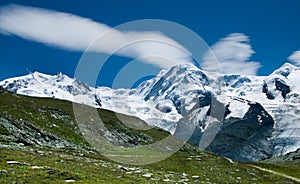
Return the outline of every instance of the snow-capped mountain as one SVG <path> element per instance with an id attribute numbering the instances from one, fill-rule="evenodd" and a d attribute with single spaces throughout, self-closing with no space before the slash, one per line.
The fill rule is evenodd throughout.
<path id="1" fill-rule="evenodd" d="M 282 155 L 300 148 L 300 68 L 287 63 L 268 76 L 258 76 L 224 75 L 203 71 L 192 65 L 183 65 L 175 66 L 167 70 L 163 70 L 154 78 L 144 82 L 134 89 L 112 89 L 105 87 L 92 88 L 61 73 L 53 76 L 36 72 L 29 75 L 3 80 L 0 85 L 9 90 L 20 94 L 39 97 L 47 97 L 61 99 L 85 104 L 99 108 L 107 109 L 141 118 L 151 125 L 155 125 L 168 131 L 180 138 L 187 139 L 194 144 L 230 158 L 246 161 L 260 160 L 275 155 Z"/>
<path id="2" fill-rule="evenodd" d="M 300 79 L 299 81 L 300 73 L 300 68 L 287 63 L 273 72 L 271 75 L 264 77 L 248 77 L 244 76 L 244 82 L 238 87 L 233 85 L 229 85 L 227 90 L 233 95 L 238 95 L 243 98 L 254 101 L 259 102 L 273 118 L 275 123 L 274 126 L 274 130 L 271 137 L 273 146 L 273 155 L 281 155 L 298 149 L 300 144 Z"/>
<path id="3" fill-rule="evenodd" d="M 86 100 L 87 105 L 99 106 L 101 104 L 95 103 L 93 93 L 94 95 L 94 89 L 84 84 L 79 81 L 72 79 L 65 75 L 61 73 L 53 76 L 44 74 L 37 72 L 35 72 L 28 75 L 20 77 L 11 78 L 0 82 L 0 85 L 9 90 L 20 94 L 37 97 L 47 97 L 60 99 L 64 100 L 73 101 L 81 98 L 81 101 L 75 101 L 81 103 Z M 76 96 L 78 98 L 73 98 Z"/>

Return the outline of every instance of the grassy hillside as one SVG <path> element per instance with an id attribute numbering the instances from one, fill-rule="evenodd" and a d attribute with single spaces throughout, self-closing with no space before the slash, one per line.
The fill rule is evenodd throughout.
<path id="1" fill-rule="evenodd" d="M 294 180 L 257 169 L 249 164 L 235 162 L 208 152 L 199 149 L 189 144 L 185 144 L 177 153 L 166 159 L 156 163 L 145 165 L 130 165 L 117 163 L 101 155 L 102 151 L 111 147 L 115 153 L 121 152 L 115 156 L 131 160 L 130 153 L 136 153 L 135 146 L 149 145 L 170 135 L 166 132 L 154 127 L 150 127 L 138 118 L 118 114 L 105 110 L 97 110 L 105 126 L 109 130 L 95 129 L 100 135 L 109 133 L 108 137 L 114 137 L 102 147 L 95 149 L 85 140 L 75 120 L 71 102 L 52 99 L 27 97 L 7 92 L 0 87 L 0 183 L 64 183 L 68 182 L 85 183 L 297 183 Z M 156 152 L 145 149 L 140 149 L 138 154 L 143 155 L 140 159 L 147 159 L 147 157 L 155 156 Z M 292 167 L 285 167 L 285 171 L 295 177 L 300 177 L 294 167 L 299 168 L 299 163 Z M 272 169 L 280 171 L 286 162 L 278 164 L 268 163 L 266 167 L 272 166 Z M 91 119 L 88 125 L 97 127 Z M 83 106 L 84 111 L 90 111 L 89 107 Z M 117 117 L 122 116 L 123 123 Z M 120 154 L 125 151 L 126 155 Z"/>
<path id="2" fill-rule="evenodd" d="M 262 161 L 258 163 L 255 163 L 255 165 L 272 170 L 291 176 L 298 178 L 300 178 L 300 149 L 297 150 L 297 151 L 289 153 L 289 154 L 277 157 L 275 157 Z"/>

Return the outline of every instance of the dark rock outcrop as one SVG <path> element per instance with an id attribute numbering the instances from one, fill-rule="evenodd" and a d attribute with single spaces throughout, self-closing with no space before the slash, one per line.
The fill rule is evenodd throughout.
<path id="1" fill-rule="evenodd" d="M 281 94 L 283 98 L 286 98 L 286 96 L 291 90 L 290 91 L 290 86 L 287 85 L 283 80 L 277 79 L 275 81 L 275 85 L 277 90 L 281 91 Z"/>
<path id="2" fill-rule="evenodd" d="M 259 160 L 270 157 L 272 154 L 272 145 L 268 138 L 270 138 L 272 133 L 274 122 L 273 118 L 269 115 L 259 103 L 249 103 L 250 107 L 248 111 L 243 118 L 233 118 L 225 119 L 222 123 L 220 129 L 212 143 L 206 149 L 226 157 L 240 161 L 246 162 Z"/>

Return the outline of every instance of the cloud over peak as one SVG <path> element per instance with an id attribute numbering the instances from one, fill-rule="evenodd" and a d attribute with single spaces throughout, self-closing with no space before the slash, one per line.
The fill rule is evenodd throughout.
<path id="1" fill-rule="evenodd" d="M 249 37 L 244 34 L 240 33 L 232 33 L 226 37 L 221 39 L 211 47 L 212 51 L 205 54 L 203 59 L 203 63 L 202 67 L 207 70 L 214 71 L 222 70 L 222 73 L 231 74 L 256 75 L 261 63 L 257 62 L 249 61 L 250 57 L 255 53 L 250 45 L 250 41 Z M 219 63 L 219 66 L 213 65 L 212 66 L 212 62 L 216 57 Z"/>
<path id="2" fill-rule="evenodd" d="M 194 64 L 190 54 L 181 44 L 159 32 L 131 31 L 121 31 L 108 25 L 75 15 L 46 9 L 16 5 L 9 5 L 0 8 L 0 33 L 8 35 L 14 35 L 28 40 L 42 43 L 51 46 L 72 51 L 86 51 L 87 47 L 91 51 L 110 55 L 111 54 L 137 59 L 143 62 L 163 68 L 168 68 L 175 65 L 182 64 Z M 212 52 L 207 52 L 203 57 L 202 68 L 211 71 L 221 71 L 225 73 L 251 75 L 255 75 L 260 67 L 260 63 L 249 60 L 254 52 L 251 47 L 249 37 L 241 33 L 233 33 L 221 39 L 211 47 Z M 220 65 L 216 67 L 216 57 Z"/>
<path id="3" fill-rule="evenodd" d="M 89 49 L 91 51 L 108 54 L 114 53 L 120 56 L 129 57 L 135 59 L 140 58 L 141 61 L 158 66 L 162 68 L 168 68 L 174 65 L 187 63 L 191 63 L 192 61 L 188 53 L 183 46 L 172 39 L 158 32 L 138 32 L 134 31 L 128 32 L 123 32 L 108 26 L 102 23 L 96 22 L 90 19 L 81 17 L 71 14 L 44 9 L 17 5 L 9 5 L 0 8 L 0 33 L 10 35 L 15 35 L 25 39 L 42 43 L 52 46 L 73 51 L 85 51 L 99 36 L 104 35 L 100 40 L 95 42 Z"/>
<path id="4" fill-rule="evenodd" d="M 293 54 L 289 56 L 288 59 L 288 60 L 292 61 L 295 65 L 300 66 L 300 49 L 299 51 L 295 51 L 292 53 Z"/>

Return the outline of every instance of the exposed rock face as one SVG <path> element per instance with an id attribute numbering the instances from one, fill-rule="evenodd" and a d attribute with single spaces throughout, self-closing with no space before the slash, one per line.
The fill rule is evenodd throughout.
<path id="1" fill-rule="evenodd" d="M 268 90 L 268 86 L 265 82 L 263 85 L 262 92 L 266 94 L 267 98 L 271 100 L 275 99 L 275 97 L 272 92 Z"/>
<path id="2" fill-rule="evenodd" d="M 55 148 L 75 148 L 76 146 L 62 139 L 56 135 L 50 133 L 42 130 L 29 122 L 25 120 L 19 119 L 17 119 L 9 115 L 3 115 L 5 116 L 0 118 L 0 127 L 5 128 L 8 132 L 5 138 L 8 141 L 16 143 L 21 143 L 25 145 L 36 146 L 43 146 Z M 2 136 L 4 136 L 3 133 Z"/>
<path id="3" fill-rule="evenodd" d="M 210 151 L 226 157 L 241 161 L 246 161 L 260 160 L 272 156 L 273 152 L 273 147 L 272 142 L 270 139 L 272 135 L 274 123 L 273 119 L 259 103 L 251 102 L 246 102 L 249 107 L 246 113 L 241 117 L 225 117 L 230 114 L 229 105 L 220 104 L 215 104 L 215 106 L 219 106 L 219 110 L 215 110 L 213 115 L 208 109 L 204 122 L 211 118 L 215 119 L 208 125 L 202 125 L 201 122 L 195 125 L 189 124 L 187 120 L 182 119 L 178 124 L 177 128 L 174 134 L 177 137 L 187 140 L 196 146 L 203 147 Z M 185 119 L 192 118 L 190 117 Z"/>
<path id="4" fill-rule="evenodd" d="M 273 118 L 266 112 L 260 104 L 256 103 L 250 104 L 250 108 L 243 118 L 233 118 L 225 119 L 222 123 L 219 131 L 212 143 L 208 146 L 207 150 L 214 152 L 226 157 L 241 161 L 245 161 L 260 160 L 272 156 L 272 143 L 270 139 L 272 135 L 274 122 Z"/>
<path id="5" fill-rule="evenodd" d="M 281 94 L 283 98 L 286 98 L 287 94 L 291 91 L 290 88 L 291 87 L 287 85 L 283 80 L 277 79 L 275 81 L 275 85 L 277 90 L 281 91 Z"/>

